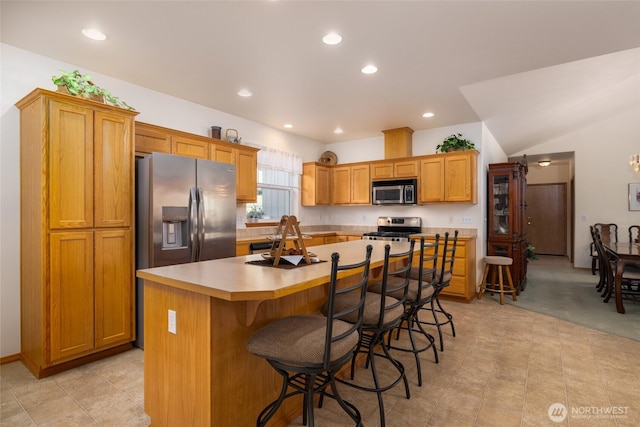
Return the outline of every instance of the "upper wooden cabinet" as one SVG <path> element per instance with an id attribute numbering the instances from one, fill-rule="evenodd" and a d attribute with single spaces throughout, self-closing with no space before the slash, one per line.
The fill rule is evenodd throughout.
<path id="1" fill-rule="evenodd" d="M 159 128 L 139 122 L 135 122 L 135 152 L 140 155 L 149 154 L 153 152 L 157 152 L 169 154 L 171 153 L 171 135 L 163 129 Z"/>
<path id="2" fill-rule="evenodd" d="M 331 203 L 335 205 L 340 204 L 369 204 L 371 195 L 370 184 L 370 168 L 368 163 L 361 164 L 353 164 L 341 166 L 336 166 L 331 169 L 332 176 L 331 197 Z"/>
<path id="3" fill-rule="evenodd" d="M 16 104 L 20 110 L 21 166 L 21 303 L 21 360 L 39 378 L 99 357 L 130 348 L 134 338 L 134 240 L 133 236 L 134 210 L 134 118 L 137 113 L 81 98 L 40 89 L 36 89 Z"/>
<path id="4" fill-rule="evenodd" d="M 431 155 L 420 158 L 419 203 L 439 203 L 446 202 L 469 203 L 477 204 L 477 151 L 473 150 Z"/>
<path id="5" fill-rule="evenodd" d="M 144 155 L 155 151 L 209 160 L 236 165 L 236 202 L 257 202 L 257 148 L 231 143 L 224 141 L 140 122 L 135 123 L 135 152 Z"/>
<path id="6" fill-rule="evenodd" d="M 301 182 L 301 202 L 302 206 L 331 205 L 331 171 L 329 166 L 320 163 L 312 162 L 303 164 L 303 174 Z"/>
<path id="7" fill-rule="evenodd" d="M 401 178 L 416 178 L 419 174 L 419 162 L 417 158 L 413 159 L 409 159 L 394 161 L 375 162 L 370 164 L 371 176 L 371 180 Z"/>
<path id="8" fill-rule="evenodd" d="M 207 141 L 203 141 L 199 139 L 188 137 L 181 135 L 171 135 L 171 154 L 210 160 L 210 143 Z"/>
<path id="9" fill-rule="evenodd" d="M 467 151 L 428 155 L 390 161 L 381 161 L 334 165 L 330 166 L 314 162 L 304 164 L 302 180 L 302 206 L 308 206 L 334 204 L 339 205 L 371 204 L 371 182 L 377 180 L 417 178 L 419 194 L 418 204 L 439 203 L 477 203 L 477 150 Z"/>
<path id="10" fill-rule="evenodd" d="M 236 200 L 243 202 L 257 202 L 257 149 L 249 147 L 251 150 L 239 149 L 235 150 L 236 178 Z M 223 160 L 218 160 L 224 163 L 227 163 Z M 219 149 L 217 153 L 221 153 Z"/>

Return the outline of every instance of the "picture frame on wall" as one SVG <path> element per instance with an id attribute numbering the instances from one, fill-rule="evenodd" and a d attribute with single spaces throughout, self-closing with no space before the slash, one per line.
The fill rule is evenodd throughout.
<path id="1" fill-rule="evenodd" d="M 640 211 L 640 183 L 629 183 L 629 211 Z"/>

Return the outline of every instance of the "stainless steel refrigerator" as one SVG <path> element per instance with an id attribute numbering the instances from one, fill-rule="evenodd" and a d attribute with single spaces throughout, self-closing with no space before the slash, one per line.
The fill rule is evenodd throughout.
<path id="1" fill-rule="evenodd" d="M 154 153 L 136 160 L 136 268 L 140 269 L 223 258 L 236 256 L 236 171 L 233 165 L 181 156 Z M 144 308 L 143 282 L 138 278 L 136 285 L 136 346 L 144 348 L 143 318 Z"/>

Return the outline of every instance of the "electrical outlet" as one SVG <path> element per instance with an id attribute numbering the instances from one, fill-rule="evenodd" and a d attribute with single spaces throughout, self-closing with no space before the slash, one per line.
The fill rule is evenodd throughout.
<path id="1" fill-rule="evenodd" d="M 454 216 L 449 216 L 449 224 L 453 224 L 454 222 Z"/>
<path id="2" fill-rule="evenodd" d="M 237 217 L 237 223 L 240 223 L 238 224 L 242 223 L 242 219 L 243 217 L 239 215 Z"/>
<path id="3" fill-rule="evenodd" d="M 168 310 L 168 331 L 173 334 L 176 334 L 177 332 L 176 315 L 176 311 L 172 310 Z"/>

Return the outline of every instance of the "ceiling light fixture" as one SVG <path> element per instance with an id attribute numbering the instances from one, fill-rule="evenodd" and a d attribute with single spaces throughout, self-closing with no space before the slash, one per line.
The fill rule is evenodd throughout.
<path id="1" fill-rule="evenodd" d="M 640 174 L 640 154 L 636 154 L 631 156 L 630 164 L 633 168 L 636 173 Z"/>
<path id="2" fill-rule="evenodd" d="M 338 134 L 342 134 L 343 132 L 344 131 L 340 128 L 336 128 L 334 131 L 334 133 Z"/>
<path id="3" fill-rule="evenodd" d="M 335 45 L 339 44 L 342 40 L 342 38 L 339 34 L 332 32 L 327 34 L 322 38 L 322 39 L 325 44 L 330 45 Z"/>
<path id="4" fill-rule="evenodd" d="M 106 39 L 106 35 L 97 29 L 93 28 L 83 28 L 82 31 L 83 35 L 90 39 L 98 41 L 102 41 Z"/>
<path id="5" fill-rule="evenodd" d="M 372 65 L 367 65 L 361 69 L 361 72 L 365 74 L 372 74 L 377 72 L 378 70 L 378 68 L 376 66 Z"/>
<path id="6" fill-rule="evenodd" d="M 252 93 L 249 91 L 245 89 L 243 89 L 238 92 L 238 94 L 239 96 L 244 97 L 248 97 L 252 96 Z"/>
<path id="7" fill-rule="evenodd" d="M 428 112 L 427 112 L 423 114 L 422 117 L 427 118 L 429 118 L 434 117 L 434 113 Z"/>
<path id="8" fill-rule="evenodd" d="M 286 124 L 284 124 L 283 127 L 289 129 L 293 128 L 293 125 L 288 123 Z"/>
<path id="9" fill-rule="evenodd" d="M 538 162 L 539 166 L 544 167 L 546 167 L 550 165 L 551 163 L 551 161 L 546 160 L 544 161 L 540 161 Z"/>

